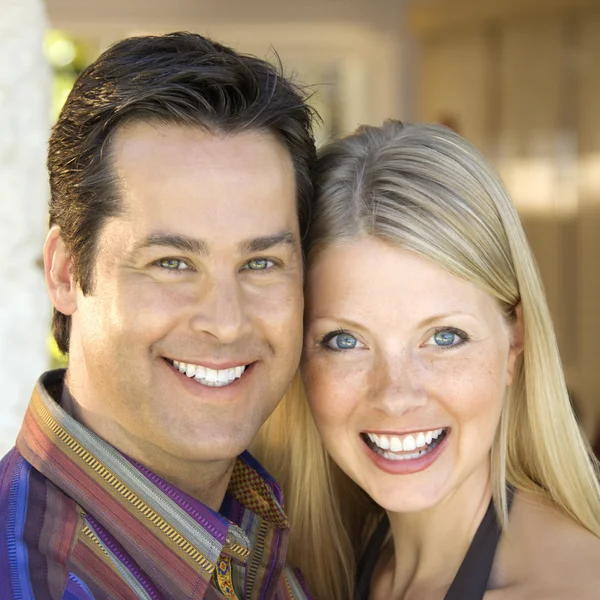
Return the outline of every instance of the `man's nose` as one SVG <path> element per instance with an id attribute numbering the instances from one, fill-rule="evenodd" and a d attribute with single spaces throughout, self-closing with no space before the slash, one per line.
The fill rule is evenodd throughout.
<path id="1" fill-rule="evenodd" d="M 195 309 L 191 318 L 191 327 L 194 332 L 209 334 L 223 344 L 233 343 L 248 333 L 249 328 L 248 307 L 239 284 L 235 276 L 231 274 L 212 278 L 204 284 L 205 286 L 200 295 Z"/>

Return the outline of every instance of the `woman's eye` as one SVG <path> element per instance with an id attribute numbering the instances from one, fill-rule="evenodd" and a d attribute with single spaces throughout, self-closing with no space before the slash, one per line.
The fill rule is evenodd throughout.
<path id="1" fill-rule="evenodd" d="M 245 265 L 248 270 L 253 270 L 255 271 L 268 269 L 274 266 L 273 262 L 265 258 L 260 258 L 251 260 Z"/>
<path id="2" fill-rule="evenodd" d="M 327 348 L 338 351 L 341 350 L 350 350 L 364 347 L 353 335 L 343 332 L 335 333 L 335 332 L 325 336 L 320 343 Z"/>
<path id="3" fill-rule="evenodd" d="M 167 270 L 185 270 L 189 269 L 189 265 L 184 262 L 183 260 L 174 258 L 168 258 L 159 260 L 156 264 L 160 267 Z"/>
<path id="4" fill-rule="evenodd" d="M 447 328 L 438 330 L 428 340 L 426 345 L 434 345 L 443 348 L 449 348 L 458 346 L 468 340 L 468 335 L 463 331 Z"/>

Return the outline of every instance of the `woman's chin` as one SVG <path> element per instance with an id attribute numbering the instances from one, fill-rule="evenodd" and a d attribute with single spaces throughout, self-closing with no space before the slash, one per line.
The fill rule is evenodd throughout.
<path id="1" fill-rule="evenodd" d="M 423 488 L 419 488 L 415 486 L 395 486 L 395 488 L 370 489 L 366 491 L 372 499 L 388 513 L 414 513 L 426 511 L 433 508 L 442 502 L 449 494 L 449 490 L 443 486 L 435 486 Z"/>

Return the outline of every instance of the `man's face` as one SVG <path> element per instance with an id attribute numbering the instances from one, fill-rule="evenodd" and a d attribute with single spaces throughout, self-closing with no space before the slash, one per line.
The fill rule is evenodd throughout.
<path id="1" fill-rule="evenodd" d="M 257 131 L 218 136 L 197 128 L 135 123 L 118 130 L 112 144 L 113 162 L 124 213 L 107 221 L 99 234 L 92 294 L 85 296 L 77 290 L 77 308 L 73 314 L 69 377 L 74 397 L 112 443 L 124 450 L 143 447 L 182 459 L 208 461 L 231 459 L 246 448 L 283 395 L 297 367 L 302 346 L 302 264 L 296 208 L 294 170 L 287 150 L 272 134 Z"/>

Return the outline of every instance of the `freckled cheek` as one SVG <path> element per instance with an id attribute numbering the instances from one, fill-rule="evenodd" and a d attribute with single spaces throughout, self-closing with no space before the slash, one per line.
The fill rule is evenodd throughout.
<path id="1" fill-rule="evenodd" d="M 464 424 L 475 422 L 495 429 L 497 417 L 501 409 L 504 395 L 504 390 L 501 361 L 487 360 L 479 360 L 475 357 L 466 368 L 457 370 L 454 374 L 450 374 L 446 379 L 450 385 L 451 392 L 448 396 L 452 403 L 452 411 L 456 413 L 460 421 Z"/>
<path id="2" fill-rule="evenodd" d="M 366 407 L 367 399 L 364 393 L 366 389 L 363 378 L 357 372 L 347 368 L 336 367 L 332 362 L 320 357 L 306 357 L 302 365 L 302 375 L 307 397 L 317 425 L 321 430 L 345 427 L 354 414 Z"/>

